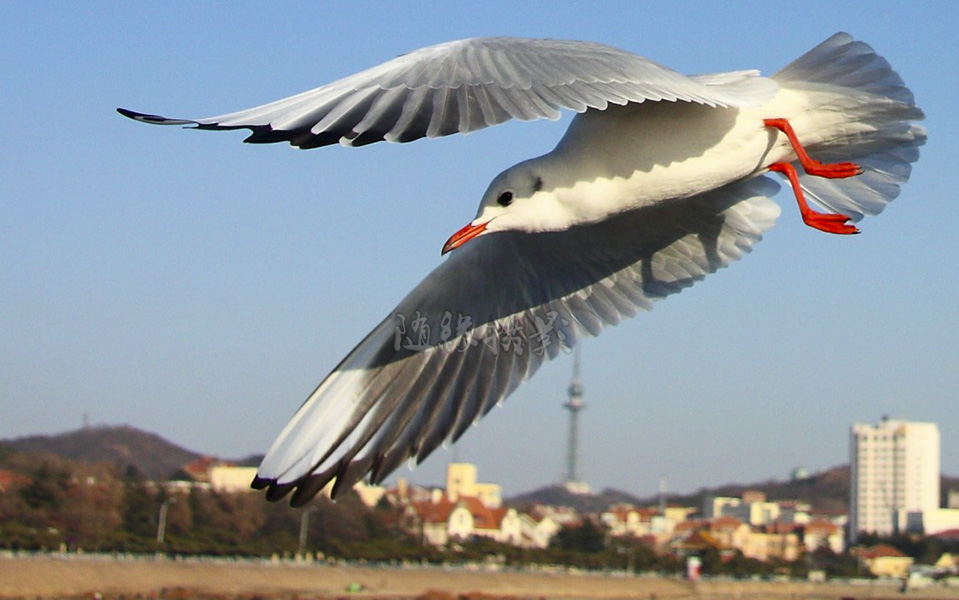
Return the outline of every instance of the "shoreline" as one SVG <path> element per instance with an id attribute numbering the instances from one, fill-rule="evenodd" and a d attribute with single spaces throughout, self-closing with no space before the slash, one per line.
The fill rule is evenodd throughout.
<path id="1" fill-rule="evenodd" d="M 834 583 L 709 580 L 696 582 L 662 577 L 617 574 L 490 570 L 420 566 L 381 567 L 266 560 L 260 561 L 199 558 L 170 559 L 165 557 L 56 554 L 25 556 L 0 553 L 0 599 L 17 598 L 46 599 L 82 596 L 86 598 L 139 596 L 146 598 L 176 597 L 183 600 L 215 596 L 219 599 L 293 597 L 301 599 L 368 598 L 403 600 L 419 598 L 456 599 L 463 595 L 490 600 L 502 598 L 559 600 L 602 599 L 609 600 L 702 598 L 713 599 L 826 600 L 848 598 L 959 598 L 959 589 L 936 586 L 901 594 L 897 582 Z"/>

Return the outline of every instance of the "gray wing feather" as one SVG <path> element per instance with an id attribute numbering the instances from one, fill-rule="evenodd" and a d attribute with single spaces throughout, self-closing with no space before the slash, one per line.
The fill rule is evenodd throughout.
<path id="1" fill-rule="evenodd" d="M 746 106 L 760 104 L 775 95 L 777 84 L 753 71 L 690 78 L 631 53 L 596 43 L 542 39 L 504 38 L 477 38 L 446 43 L 417 50 L 367 70 L 304 93 L 250 109 L 203 119 L 174 119 L 119 109 L 123 115 L 154 124 L 194 125 L 203 129 L 251 129 L 247 142 L 266 143 L 285 141 L 304 149 L 336 143 L 356 146 L 384 140 L 398 142 L 474 131 L 510 120 L 559 119 L 561 108 L 581 112 L 591 109 L 604 110 L 608 104 L 664 100 L 697 102 L 713 106 Z"/>
<path id="2" fill-rule="evenodd" d="M 407 459 L 422 460 L 446 439 L 455 439 L 530 376 L 546 361 L 587 335 L 598 335 L 602 329 L 650 308 L 654 300 L 675 293 L 744 255 L 774 222 L 779 208 L 767 198 L 779 188 L 770 178 L 760 177 L 687 199 L 639 209 L 596 224 L 554 233 L 528 234 L 504 232 L 479 237 L 455 252 L 420 284 L 318 387 L 283 431 L 261 464 L 256 486 L 269 488 L 268 497 L 275 499 L 298 487 L 292 502 L 302 503 L 335 478 L 335 491 L 368 475 L 374 481 L 380 481 Z"/>

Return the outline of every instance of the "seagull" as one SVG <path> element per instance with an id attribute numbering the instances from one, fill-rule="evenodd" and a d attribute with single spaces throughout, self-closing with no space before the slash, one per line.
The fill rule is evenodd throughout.
<path id="1" fill-rule="evenodd" d="M 326 487 L 332 496 L 364 479 L 377 484 L 406 461 L 419 462 L 447 440 L 454 442 L 549 359 L 694 283 L 747 254 L 780 215 L 772 197 L 780 187 L 768 174 L 775 171 L 789 183 L 805 224 L 841 236 L 859 232 L 854 223 L 879 212 L 899 194 L 927 134 L 916 122 L 924 117 L 899 75 L 868 45 L 839 32 L 768 78 L 753 70 L 686 76 L 634 54 L 598 43 L 501 37 L 466 39 L 423 48 L 313 90 L 250 109 L 203 119 L 176 119 L 118 108 L 119 113 L 141 122 L 213 130 L 248 129 L 250 143 L 286 142 L 303 150 L 334 144 L 357 146 L 384 141 L 401 143 L 478 130 L 510 120 L 559 119 L 564 109 L 577 113 L 553 151 L 518 163 L 495 176 L 480 201 L 475 218 L 450 237 L 441 250 L 449 256 L 418 285 L 340 362 L 298 409 L 265 456 L 252 485 L 276 501 L 291 493 L 290 504 L 301 506 Z"/>

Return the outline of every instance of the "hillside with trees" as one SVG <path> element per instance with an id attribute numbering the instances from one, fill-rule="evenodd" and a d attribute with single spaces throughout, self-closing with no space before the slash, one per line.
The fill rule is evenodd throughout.
<path id="1" fill-rule="evenodd" d="M 34 435 L 1 442 L 10 449 L 22 452 L 34 452 L 47 453 L 87 463 L 106 463 L 124 469 L 131 466 L 150 479 L 166 479 L 183 466 L 201 457 L 199 453 L 188 450 L 170 442 L 156 434 L 143 431 L 127 425 L 87 427 L 66 433 L 51 435 Z"/>
<path id="2" fill-rule="evenodd" d="M 55 436 L 34 436 L 0 443 L 0 549 L 23 550 L 166 553 L 180 555 L 292 556 L 303 551 L 333 559 L 430 562 L 495 561 L 506 565 L 545 564 L 594 569 L 650 570 L 679 573 L 684 566 L 679 556 L 658 550 L 639 537 L 614 537 L 597 515 L 612 504 L 657 505 L 658 498 L 642 499 L 610 489 L 599 494 L 574 494 L 555 486 L 510 499 L 512 505 L 548 504 L 576 508 L 582 518 L 561 527 L 546 549 L 521 548 L 478 537 L 456 540 L 441 546 L 430 545 L 410 522 L 409 506 L 388 495 L 372 508 L 364 505 L 352 490 L 334 502 L 320 496 L 303 509 L 294 509 L 283 503 L 269 503 L 258 493 L 214 491 L 208 483 L 167 481 L 171 472 L 185 474 L 184 464 L 203 457 L 156 436 L 130 427 L 97 427 Z M 707 495 L 737 496 L 747 489 L 763 491 L 769 499 L 793 499 L 841 512 L 848 496 L 849 476 L 847 467 L 837 467 L 810 477 L 789 481 L 726 486 L 668 498 L 669 503 L 698 507 Z M 704 573 L 733 575 L 786 573 L 801 577 L 812 565 L 836 576 L 861 575 L 861 566 L 852 555 L 815 554 L 787 563 L 746 559 L 741 552 L 723 555 L 706 548 L 702 555 Z M 884 541 L 923 561 L 946 550 L 959 552 L 959 542 L 929 538 L 906 537 Z M 959 483 L 955 478 L 943 478 L 944 490 Z"/>
<path id="3" fill-rule="evenodd" d="M 299 534 L 304 512 L 282 503 L 267 503 L 259 493 L 218 493 L 198 487 L 174 495 L 132 466 L 120 469 L 116 465 L 69 460 L 50 453 L 19 452 L 0 445 L 0 468 L 8 475 L 6 484 L 0 492 L 0 548 L 10 549 L 145 552 L 161 551 L 180 554 L 272 556 L 299 552 Z M 368 558 L 402 557 L 408 536 L 388 525 L 396 519 L 387 509 L 369 511 L 353 493 L 334 503 L 323 497 L 310 505 L 306 549 L 346 558 L 361 556 Z M 158 542 L 159 513 L 166 504 L 163 543 Z"/>

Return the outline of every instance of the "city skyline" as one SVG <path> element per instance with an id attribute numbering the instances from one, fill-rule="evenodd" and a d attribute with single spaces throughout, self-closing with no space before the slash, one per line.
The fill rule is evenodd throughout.
<path id="1" fill-rule="evenodd" d="M 500 35 L 586 39 L 624 48 L 687 74 L 753 68 L 771 74 L 840 29 L 870 44 L 900 73 L 927 114 L 928 141 L 901 195 L 882 215 L 861 222 L 863 234 L 840 240 L 802 227 L 785 185 L 775 200 L 784 207 L 779 222 L 744 260 L 583 345 L 582 375 L 590 406 L 580 423 L 582 473 L 595 490 L 613 485 L 651 496 L 665 475 L 673 491 L 788 474 L 797 465 L 816 472 L 846 461 L 849 423 L 886 415 L 941 424 L 942 471 L 959 474 L 959 415 L 949 409 L 959 388 L 959 314 L 948 306 L 959 279 L 950 261 L 959 224 L 950 186 L 952 143 L 959 131 L 946 74 L 959 71 L 959 57 L 950 52 L 959 5 L 811 2 L 781 25 L 765 3 L 640 5 L 561 2 L 521 5 L 493 0 L 480 9 L 429 2 L 399 9 L 362 1 L 345 6 L 191 6 L 188 13 L 103 4 L 18 4 L 7 8 L 0 29 L 8 128 L 0 169 L 0 277 L 6 310 L 0 312 L 1 437 L 64 431 L 83 423 L 125 423 L 164 434 L 180 445 L 231 458 L 263 453 L 309 392 L 404 294 L 439 263 L 442 241 L 469 219 L 491 176 L 520 159 L 550 150 L 569 121 L 507 124 L 474 134 L 420 142 L 300 151 L 282 145 L 244 146 L 242 136 L 141 126 L 115 114 L 118 106 L 190 117 L 221 113 L 306 90 L 416 48 L 465 36 Z M 455 452 L 509 492 L 556 482 L 562 475 L 568 413 L 557 407 L 565 397 L 573 358 L 562 355 L 463 436 Z M 424 481 L 439 481 L 452 452 L 439 450 L 412 474 Z"/>
<path id="2" fill-rule="evenodd" d="M 787 483 L 825 474 L 836 469 L 847 468 L 852 469 L 852 462 L 838 462 L 824 469 L 813 471 L 803 468 L 793 468 L 766 478 L 757 476 L 736 481 L 721 482 L 712 486 L 701 485 L 689 490 L 669 490 L 664 477 L 658 480 L 657 491 L 631 489 L 613 484 L 610 489 L 628 494 L 663 508 L 671 497 L 692 495 L 710 488 L 722 488 L 730 486 L 741 486 L 746 489 L 771 483 Z M 104 430 L 110 432 L 121 431 L 127 428 L 173 445 L 180 450 L 196 455 L 196 468 L 206 468 L 212 464 L 236 465 L 245 464 L 254 455 L 240 456 L 228 456 L 205 453 L 202 448 L 179 446 L 162 431 L 148 431 L 126 424 L 106 424 L 85 422 L 80 429 L 52 434 L 34 433 L 12 438 L 0 438 L 0 443 L 30 440 L 34 450 L 46 451 L 51 444 L 44 442 L 37 448 L 35 438 L 65 436 L 72 437 L 67 447 L 75 448 L 77 443 L 73 435 L 86 431 Z M 442 483 L 449 480 L 449 467 L 455 464 L 471 464 L 475 470 L 479 465 L 468 460 L 462 460 L 453 452 L 443 467 L 443 477 L 439 479 L 418 477 L 419 470 L 401 472 L 383 485 L 395 485 L 400 478 L 412 485 L 431 487 L 442 487 Z M 565 488 L 575 494 L 596 494 L 608 491 L 591 488 L 588 481 L 582 481 L 571 489 L 561 472 L 553 481 L 545 483 L 542 487 L 553 486 Z M 846 428 L 847 438 L 852 439 L 851 432 L 858 427 L 871 431 L 884 427 L 886 423 L 899 424 L 916 424 L 905 420 L 882 417 L 880 426 L 865 425 L 856 423 Z M 959 499 L 959 484 L 951 488 L 942 488 L 936 498 L 948 496 Z M 109 438 L 107 446 L 119 448 L 122 456 L 129 456 L 123 449 L 126 443 L 118 440 L 114 436 Z M 523 495 L 530 492 L 537 491 L 539 487 L 508 490 L 508 495 Z M 959 480 L 959 475 L 936 471 L 940 478 Z M 920 423 L 924 426 L 930 426 L 938 433 L 937 423 Z M 944 506 L 959 505 L 959 500 L 949 500 Z M 101 453 L 98 442 L 91 446 L 96 454 Z M 82 461 L 71 453 L 62 456 Z M 116 462 L 111 460 L 99 459 L 93 462 Z M 850 486 L 854 485 L 853 476 L 850 471 Z M 499 482 L 494 482 L 495 487 L 504 489 Z M 249 480 L 240 487 L 249 487 Z M 907 515 L 903 513 L 900 518 L 905 519 Z M 940 490 L 937 478 L 936 489 Z M 178 464 L 177 469 L 185 468 Z"/>

